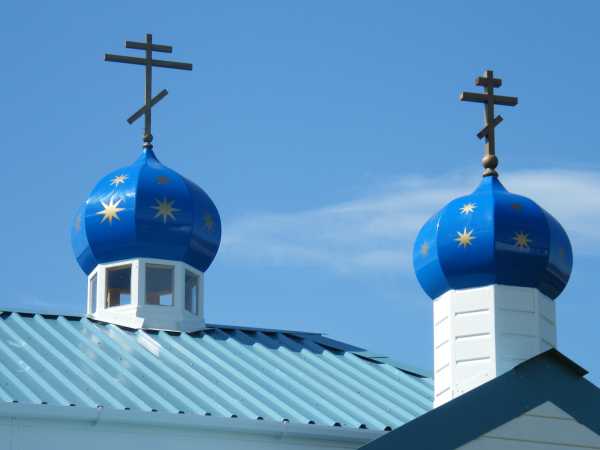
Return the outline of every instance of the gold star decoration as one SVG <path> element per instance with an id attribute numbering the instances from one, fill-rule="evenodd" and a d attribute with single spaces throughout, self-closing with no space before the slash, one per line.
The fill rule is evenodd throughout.
<path id="1" fill-rule="evenodd" d="M 472 245 L 472 240 L 476 239 L 476 238 L 473 234 L 473 230 L 471 230 L 467 231 L 466 226 L 463 231 L 464 232 L 457 231 L 457 235 L 459 236 L 454 239 L 458 244 L 459 248 L 460 247 L 466 248 L 468 246 Z"/>
<path id="2" fill-rule="evenodd" d="M 206 229 L 210 232 L 213 230 L 214 226 L 214 220 L 210 214 L 206 213 L 203 218 L 203 221 Z"/>
<path id="3" fill-rule="evenodd" d="M 426 242 L 424 242 L 420 247 L 420 252 L 422 256 L 427 256 L 429 252 L 430 248 L 429 244 Z"/>
<path id="4" fill-rule="evenodd" d="M 513 238 L 512 238 L 515 242 L 515 246 L 519 248 L 529 248 L 529 244 L 532 242 L 530 238 L 529 240 L 529 235 L 523 232 L 517 232 Z"/>
<path id="5" fill-rule="evenodd" d="M 521 211 L 522 209 L 522 205 L 518 203 L 513 203 L 512 205 L 511 203 L 511 208 L 517 211 Z"/>
<path id="6" fill-rule="evenodd" d="M 169 183 L 170 181 L 170 179 L 166 176 L 162 175 L 157 177 L 156 176 L 156 180 L 159 185 L 165 185 Z"/>
<path id="7" fill-rule="evenodd" d="M 174 213 L 181 210 L 173 207 L 175 200 L 168 201 L 165 196 L 162 201 L 155 199 L 156 205 L 150 207 L 157 211 L 154 218 L 162 217 L 164 223 L 166 223 L 168 218 L 172 219 L 174 222 L 176 219 Z"/>
<path id="8" fill-rule="evenodd" d="M 101 200 L 101 203 L 103 207 L 103 210 L 97 212 L 96 215 L 103 215 L 102 219 L 100 223 L 102 223 L 108 220 L 109 224 L 112 224 L 113 219 L 120 220 L 118 213 L 124 210 L 126 208 L 118 208 L 119 204 L 121 203 L 123 199 L 119 199 L 115 204 L 115 198 L 111 198 L 108 204 Z"/>
<path id="9" fill-rule="evenodd" d="M 116 176 L 111 180 L 110 185 L 118 186 L 120 184 L 124 184 L 127 179 L 129 178 L 128 175 L 124 174 Z"/>
<path id="10" fill-rule="evenodd" d="M 473 213 L 477 206 L 475 203 L 469 202 L 471 203 L 467 203 L 460 208 L 460 213 L 466 215 Z"/>

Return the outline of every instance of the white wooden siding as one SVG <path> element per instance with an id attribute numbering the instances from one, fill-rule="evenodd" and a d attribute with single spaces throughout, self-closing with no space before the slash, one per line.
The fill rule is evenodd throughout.
<path id="1" fill-rule="evenodd" d="M 476 439 L 460 448 L 460 450 L 566 450 L 600 449 L 600 436 L 576 421 L 572 417 L 550 402 L 546 402 L 542 405 Z"/>
<path id="2" fill-rule="evenodd" d="M 434 382 L 435 390 L 434 407 L 439 406 L 510 370 L 518 364 L 556 345 L 555 307 L 554 302 L 534 288 L 497 285 L 490 285 L 485 287 L 448 291 L 434 301 Z"/>

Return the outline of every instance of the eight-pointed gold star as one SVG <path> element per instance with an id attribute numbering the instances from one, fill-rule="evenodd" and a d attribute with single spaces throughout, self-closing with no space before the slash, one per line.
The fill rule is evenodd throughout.
<path id="1" fill-rule="evenodd" d="M 214 226 L 214 220 L 210 214 L 206 213 L 203 218 L 204 224 L 207 230 L 210 232 L 213 230 Z"/>
<path id="2" fill-rule="evenodd" d="M 420 251 L 421 255 L 426 256 L 428 255 L 430 247 L 428 243 L 426 242 L 424 242 L 420 247 Z"/>
<path id="3" fill-rule="evenodd" d="M 475 203 L 469 202 L 471 203 L 467 203 L 460 208 L 460 213 L 466 215 L 473 213 L 477 206 Z"/>
<path id="4" fill-rule="evenodd" d="M 459 247 L 467 248 L 465 247 L 472 245 L 472 240 L 476 239 L 476 238 L 473 234 L 473 230 L 471 230 L 467 231 L 466 227 L 465 227 L 462 233 L 458 231 L 457 232 L 458 237 L 454 239 L 458 244 Z"/>
<path id="5" fill-rule="evenodd" d="M 152 206 L 151 208 L 155 209 L 157 212 L 154 217 L 155 218 L 162 217 L 164 223 L 166 223 L 168 218 L 172 219 L 174 222 L 176 219 L 174 213 L 181 210 L 173 207 L 175 200 L 168 201 L 165 196 L 162 201 L 155 199 L 156 205 Z"/>
<path id="6" fill-rule="evenodd" d="M 528 234 L 527 234 L 523 232 L 517 232 L 513 238 L 515 242 L 516 247 L 521 248 L 528 248 L 530 243 L 533 242 L 529 238 Z"/>
<path id="7" fill-rule="evenodd" d="M 113 219 L 120 220 L 118 213 L 124 210 L 126 208 L 118 208 L 119 204 L 121 203 L 123 199 L 119 199 L 115 204 L 115 198 L 111 198 L 108 204 L 101 200 L 101 203 L 103 207 L 103 210 L 97 212 L 96 215 L 103 215 L 102 219 L 100 223 L 104 223 L 107 219 L 111 225 L 113 220 Z"/>
<path id="8" fill-rule="evenodd" d="M 111 180 L 110 185 L 118 186 L 120 184 L 124 184 L 127 179 L 128 179 L 128 175 L 124 174 L 116 176 Z"/>

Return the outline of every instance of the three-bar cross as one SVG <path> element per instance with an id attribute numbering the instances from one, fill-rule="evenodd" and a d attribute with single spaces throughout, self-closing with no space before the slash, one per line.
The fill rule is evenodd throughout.
<path id="1" fill-rule="evenodd" d="M 503 119 L 500 115 L 494 117 L 494 105 L 516 106 L 518 102 L 518 97 L 499 96 L 494 94 L 494 88 L 499 88 L 502 84 L 502 80 L 494 78 L 492 70 L 486 70 L 483 77 L 478 77 L 474 83 L 478 86 L 482 86 L 485 90 L 485 94 L 466 92 L 461 93 L 460 98 L 461 101 L 479 102 L 485 104 L 485 126 L 477 135 L 478 139 L 486 138 L 485 153 L 482 162 L 484 169 L 483 176 L 497 176 L 496 168 L 498 164 L 498 159 L 495 153 L 495 127 L 501 123 Z"/>
<path id="2" fill-rule="evenodd" d="M 164 88 L 157 96 L 152 97 L 152 67 L 157 67 L 178 69 L 185 70 L 192 70 L 192 64 L 154 59 L 153 58 L 153 52 L 172 53 L 172 46 L 153 44 L 151 34 L 146 34 L 146 42 L 140 42 L 126 41 L 125 47 L 130 49 L 145 50 L 145 58 L 125 56 L 109 54 L 105 54 L 105 61 L 141 65 L 145 66 L 145 103 L 142 107 L 127 119 L 130 125 L 143 115 L 145 119 L 144 138 L 144 148 L 152 148 L 151 115 L 151 108 L 167 95 L 168 91 Z"/>

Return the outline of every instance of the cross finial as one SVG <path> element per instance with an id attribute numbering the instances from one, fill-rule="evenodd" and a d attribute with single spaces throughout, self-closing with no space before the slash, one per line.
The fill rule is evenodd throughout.
<path id="1" fill-rule="evenodd" d="M 515 97 L 499 96 L 494 94 L 494 88 L 499 88 L 502 84 L 502 80 L 494 78 L 492 70 L 486 70 L 483 77 L 478 77 L 475 82 L 476 85 L 484 87 L 485 94 L 466 92 L 461 93 L 460 98 L 461 101 L 479 102 L 485 104 L 485 126 L 477 135 L 478 139 L 486 138 L 485 153 L 482 162 L 484 169 L 483 176 L 499 176 L 495 169 L 498 164 L 498 159 L 495 153 L 495 127 L 501 123 L 503 119 L 500 115 L 494 116 L 494 105 L 516 106 L 519 98 Z"/>
<path id="2" fill-rule="evenodd" d="M 154 97 L 152 97 L 152 67 L 159 67 L 186 70 L 192 70 L 192 64 L 177 62 L 153 59 L 153 52 L 172 53 L 172 46 L 153 44 L 152 38 L 152 34 L 146 34 L 146 42 L 140 42 L 126 41 L 125 46 L 127 48 L 141 50 L 145 50 L 145 58 L 105 54 L 105 61 L 112 62 L 116 62 L 141 65 L 145 65 L 145 104 L 126 120 L 130 125 L 143 115 L 145 120 L 144 134 L 143 139 L 143 147 L 151 150 L 153 137 L 151 130 L 151 108 L 167 95 L 168 91 L 164 89 Z"/>

